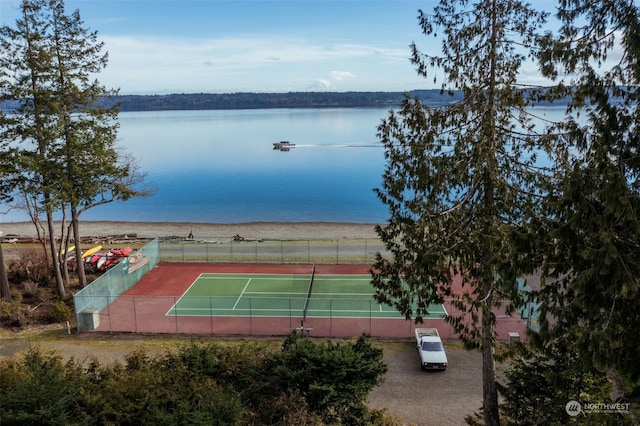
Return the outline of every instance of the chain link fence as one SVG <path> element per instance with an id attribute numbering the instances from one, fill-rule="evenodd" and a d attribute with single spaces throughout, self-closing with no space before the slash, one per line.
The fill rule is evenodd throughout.
<path id="1" fill-rule="evenodd" d="M 79 330 L 91 330 L 96 328 L 99 323 L 99 313 L 107 309 L 111 303 L 141 280 L 144 275 L 155 267 L 159 262 L 159 255 L 158 240 L 153 240 L 124 258 L 117 264 L 87 286 L 74 295 L 74 305 Z"/>
<path id="2" fill-rule="evenodd" d="M 244 241 L 217 241 L 213 240 L 191 241 L 161 241 L 159 245 L 161 261 L 166 262 L 240 263 L 312 263 L 337 264 L 369 264 L 374 262 L 376 253 L 381 252 L 385 258 L 388 254 L 382 241 L 378 239 L 335 239 L 333 240 L 266 240 Z"/>
<path id="3" fill-rule="evenodd" d="M 317 337 L 352 337 L 364 334 L 384 338 L 408 338 L 416 327 L 437 327 L 441 339 L 452 340 L 459 337 L 450 324 L 440 317 L 425 319 L 423 324 L 417 324 L 398 313 L 387 312 L 384 316 L 379 313 L 379 305 L 372 299 L 357 301 L 358 307 L 354 309 L 352 299 L 345 300 L 316 298 L 314 303 L 324 305 L 329 308 L 304 318 L 301 299 L 273 299 L 268 303 L 278 303 L 277 312 L 265 308 L 265 300 L 255 297 L 246 299 L 247 308 L 231 313 L 222 310 L 212 315 L 218 305 L 229 305 L 227 296 L 204 296 L 195 298 L 203 312 L 198 314 L 188 310 L 180 311 L 177 307 L 179 301 L 185 296 L 163 296 L 122 295 L 118 296 L 102 296 L 106 309 L 94 313 L 89 330 L 113 332 L 242 335 L 286 335 L 294 331 Z M 495 328 L 497 340 L 510 343 L 526 337 L 526 323 L 522 318 L 497 315 Z M 448 301 L 444 301 L 444 307 L 447 312 L 456 314 L 456 308 Z M 463 322 L 468 322 L 470 318 L 462 318 Z"/>

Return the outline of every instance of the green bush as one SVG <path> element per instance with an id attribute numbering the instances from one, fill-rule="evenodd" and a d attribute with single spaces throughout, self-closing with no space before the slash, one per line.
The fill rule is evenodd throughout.
<path id="1" fill-rule="evenodd" d="M 275 358 L 276 366 L 274 371 L 283 389 L 295 389 L 305 396 L 309 411 L 322 417 L 327 424 L 371 424 L 370 413 L 365 403 L 368 394 L 375 386 L 381 383 L 388 366 L 383 362 L 382 350 L 374 347 L 362 335 L 355 343 L 333 342 L 329 341 L 320 344 L 292 333 L 285 342 L 282 350 Z"/>
<path id="2" fill-rule="evenodd" d="M 240 425 L 243 413 L 243 408 L 238 396 L 233 390 L 224 387 L 213 378 L 204 377 L 197 372 L 191 371 L 173 354 L 150 358 L 145 352 L 134 352 L 128 356 L 124 366 L 118 364 L 112 367 L 93 366 L 96 377 L 89 401 L 92 416 L 97 424 L 119 424 L 162 425 L 178 424 L 201 425 Z"/>
<path id="3" fill-rule="evenodd" d="M 182 424 L 197 425 L 301 425 L 321 426 L 330 424 L 383 426 L 394 424 L 380 411 L 370 411 L 365 404 L 368 393 L 381 379 L 386 367 L 382 360 L 382 351 L 373 347 L 362 337 L 357 342 L 320 343 L 291 336 L 281 348 L 261 342 L 243 342 L 225 345 L 194 343 L 163 355 L 150 356 L 144 351 L 132 352 L 123 363 L 102 366 L 94 360 L 84 367 L 72 360 L 64 364 L 59 356 L 31 349 L 22 360 L 0 360 L 0 418 L 3 424 L 103 424 L 158 425 Z"/>
<path id="4" fill-rule="evenodd" d="M 31 348 L 22 361 L 7 360 L 0 363 L 0 418 L 3 425 L 17 424 L 66 425 L 83 424 L 88 420 L 87 413 L 83 409 L 83 394 L 77 390 L 83 389 L 87 378 L 83 373 L 81 366 L 73 361 L 63 363 L 61 357 L 51 353 L 43 352 L 36 348 Z"/>
<path id="5" fill-rule="evenodd" d="M 50 308 L 48 313 L 47 318 L 50 323 L 55 323 L 64 322 L 70 320 L 72 316 L 73 311 L 68 305 L 61 301 L 59 301 L 52 304 Z"/>

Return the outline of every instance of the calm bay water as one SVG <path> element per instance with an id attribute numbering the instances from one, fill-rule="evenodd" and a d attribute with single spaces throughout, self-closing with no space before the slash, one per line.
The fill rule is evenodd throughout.
<path id="1" fill-rule="evenodd" d="M 387 113 L 386 109 L 274 109 L 262 110 L 131 112 L 120 114 L 119 144 L 139 159 L 141 169 L 148 173 L 147 182 L 156 186 L 158 192 L 152 197 L 96 207 L 82 215 L 84 220 L 186 221 L 228 223 L 254 221 L 326 221 L 379 222 L 385 220 L 386 210 L 376 197 L 372 189 L 379 185 L 384 167 L 383 150 L 376 139 L 376 127 Z M 288 152 L 273 150 L 273 142 L 288 140 L 297 145 Z"/>
<path id="2" fill-rule="evenodd" d="M 385 108 L 339 108 L 331 109 L 204 110 L 200 111 L 126 112 L 119 114 L 120 127 L 118 144 L 139 160 L 140 169 L 147 173 L 146 183 L 156 187 L 154 196 L 94 207 L 82 215 L 82 220 L 183 221 L 227 223 L 258 221 L 337 221 L 367 223 L 385 222 L 389 214 L 372 190 L 380 185 L 385 163 L 383 149 L 376 136 L 377 126 L 389 113 Z M 4 222 L 29 220 L 21 211 L 12 211 L 0 219 Z M 273 142 L 287 140 L 297 145 L 288 152 L 273 150 Z"/>

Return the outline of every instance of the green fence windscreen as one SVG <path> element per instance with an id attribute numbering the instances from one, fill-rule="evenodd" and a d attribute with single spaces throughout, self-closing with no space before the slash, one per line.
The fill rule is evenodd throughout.
<path id="1" fill-rule="evenodd" d="M 108 270 L 101 276 L 86 287 L 74 295 L 75 312 L 77 317 L 87 312 L 101 312 L 118 297 L 137 283 L 142 277 L 159 263 L 159 249 L 157 238 L 125 257 L 117 264 Z M 83 321 L 78 320 L 78 328 L 82 329 Z"/>

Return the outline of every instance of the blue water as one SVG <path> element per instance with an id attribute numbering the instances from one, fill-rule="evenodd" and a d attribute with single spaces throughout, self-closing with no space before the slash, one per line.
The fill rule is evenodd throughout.
<path id="1" fill-rule="evenodd" d="M 154 196 L 98 206 L 82 213 L 82 220 L 179 221 L 230 223 L 257 221 L 338 221 L 368 223 L 384 223 L 388 217 L 387 209 L 375 196 L 373 189 L 380 186 L 385 165 L 384 151 L 376 135 L 378 124 L 389 114 L 386 108 L 338 108 L 334 109 L 294 109 L 125 112 L 119 115 L 120 127 L 118 145 L 138 159 L 140 169 L 147 173 L 145 184 L 157 188 Z M 1 222 L 29 220 L 22 211 L 12 211 L 0 218 Z M 287 140 L 297 145 L 288 152 L 273 150 L 273 142 Z"/>
<path id="2" fill-rule="evenodd" d="M 228 223 L 255 221 L 341 221 L 371 223 L 385 221 L 386 210 L 376 197 L 372 188 L 379 186 L 384 166 L 384 152 L 376 137 L 376 127 L 387 114 L 387 109 L 352 109 L 292 109 L 203 111 L 126 112 L 119 114 L 120 126 L 118 144 L 139 159 L 139 168 L 147 173 L 145 182 L 157 188 L 154 196 L 94 207 L 82 214 L 82 220 L 185 221 Z M 288 140 L 298 146 L 287 152 L 273 150 L 273 142 Z M 28 219 L 20 212 L 12 212 L 1 221 L 15 221 Z"/>

